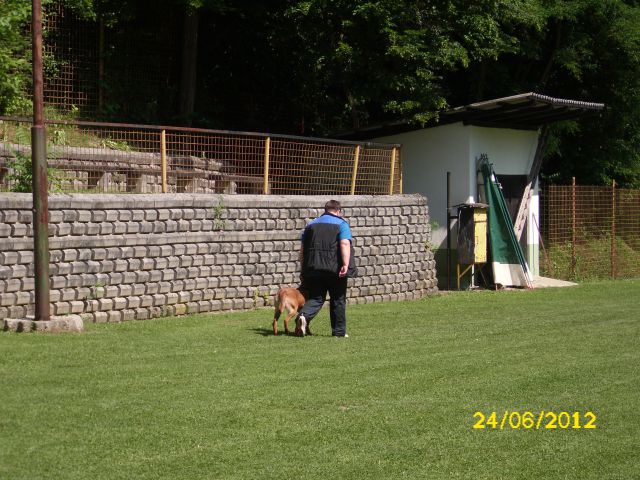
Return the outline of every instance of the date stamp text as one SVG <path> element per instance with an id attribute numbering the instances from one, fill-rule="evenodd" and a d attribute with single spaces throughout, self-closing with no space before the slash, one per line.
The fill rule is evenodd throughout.
<path id="1" fill-rule="evenodd" d="M 548 429 L 596 429 L 596 414 L 590 411 L 582 412 L 576 411 L 572 412 L 562 411 L 560 412 L 548 411 L 533 412 L 529 411 L 512 411 L 506 410 L 503 412 L 484 412 L 476 411 L 473 415 L 475 422 L 472 429 L 492 429 L 496 430 L 515 429 L 521 429 L 526 430 L 533 429 L 537 430 Z"/>

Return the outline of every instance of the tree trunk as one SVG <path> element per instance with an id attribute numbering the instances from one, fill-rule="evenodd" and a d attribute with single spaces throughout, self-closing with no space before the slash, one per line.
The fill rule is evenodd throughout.
<path id="1" fill-rule="evenodd" d="M 192 117 L 194 109 L 196 89 L 197 57 L 197 46 L 199 15 L 197 11 L 192 12 L 186 12 L 184 22 L 182 61 L 181 78 L 179 100 L 179 116 L 181 120 L 185 125 L 190 126 L 192 122 Z"/>

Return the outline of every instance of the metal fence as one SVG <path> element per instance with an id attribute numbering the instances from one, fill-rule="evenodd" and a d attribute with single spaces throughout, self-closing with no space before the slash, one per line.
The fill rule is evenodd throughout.
<path id="1" fill-rule="evenodd" d="M 49 170 L 50 191 L 64 192 L 195 193 L 320 195 L 364 194 L 369 195 L 401 193 L 401 162 L 399 145 L 338 141 L 313 138 L 226 131 L 75 121 L 48 121 L 47 126 L 47 154 Z M 14 191 L 30 185 L 29 168 L 24 168 L 30 161 L 30 120 L 0 117 L 0 189 Z"/>
<path id="2" fill-rule="evenodd" d="M 54 107 L 60 111 L 69 111 L 73 109 L 80 109 L 87 114 L 94 115 L 98 110 L 99 99 L 103 94 L 100 86 L 103 79 L 100 74 L 104 69 L 104 54 L 99 47 L 104 44 L 102 30 L 97 30 L 96 22 L 89 22 L 80 18 L 64 6 L 63 2 L 55 1 L 45 5 L 43 15 L 45 36 L 43 43 L 46 71 L 44 86 L 44 95 L 46 104 Z"/>
<path id="3" fill-rule="evenodd" d="M 179 60 L 181 40 L 178 36 L 182 29 L 181 12 L 171 5 L 164 5 L 162 14 L 146 15 L 134 25 L 120 18 L 120 27 L 111 26 L 103 19 L 89 19 L 77 14 L 68 1 L 54 0 L 43 5 L 44 36 L 43 41 L 45 74 L 44 79 L 44 103 L 60 112 L 74 112 L 75 118 L 95 120 L 99 114 L 102 119 L 124 118 L 162 118 L 162 114 L 176 114 L 168 107 L 176 103 L 175 92 L 180 73 Z"/>
<path id="4" fill-rule="evenodd" d="M 550 277 L 576 280 L 594 278 L 623 278 L 640 277 L 640 190 L 621 189 L 616 187 L 615 183 L 611 186 L 576 186 L 574 182 L 571 186 L 549 185 L 543 188 L 541 197 L 542 211 L 541 231 L 543 242 L 543 255 L 540 264 L 542 274 Z"/>

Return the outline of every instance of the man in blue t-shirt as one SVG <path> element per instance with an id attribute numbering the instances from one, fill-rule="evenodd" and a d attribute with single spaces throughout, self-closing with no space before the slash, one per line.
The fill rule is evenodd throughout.
<path id="1" fill-rule="evenodd" d="M 348 222 L 342 218 L 342 209 L 339 201 L 331 200 L 326 203 L 324 214 L 309 223 L 302 234 L 302 242 L 300 254 L 302 286 L 308 291 L 308 298 L 296 321 L 296 333 L 303 336 L 310 333 L 309 324 L 323 306 L 328 291 L 330 299 L 330 314 L 332 335 L 338 337 L 346 337 L 346 302 L 347 278 L 356 275 L 353 252 L 351 231 Z"/>

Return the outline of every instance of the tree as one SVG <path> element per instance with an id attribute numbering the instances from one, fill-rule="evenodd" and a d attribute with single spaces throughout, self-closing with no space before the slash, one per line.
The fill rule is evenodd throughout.
<path id="1" fill-rule="evenodd" d="M 640 7 L 636 1 L 610 0 L 535 0 L 524 3 L 512 2 L 517 14 L 500 19 L 500 28 L 514 40 L 510 51 L 504 51 L 495 57 L 471 63 L 467 69 L 454 72 L 446 78 L 451 88 L 450 99 L 459 104 L 534 90 L 551 96 L 606 103 L 606 111 L 598 117 L 553 125 L 551 147 L 543 167 L 543 173 L 548 181 L 568 182 L 573 175 L 582 184 L 609 184 L 613 178 L 623 186 L 640 187 L 640 158 L 638 154 L 640 125 Z"/>
<path id="2" fill-rule="evenodd" d="M 31 18 L 31 3 L 18 0 L 3 0 L 0 4 L 0 112 L 9 114 L 26 111 L 29 107 L 30 99 L 27 90 L 30 84 L 31 62 L 31 42 L 26 32 Z"/>
<path id="3" fill-rule="evenodd" d="M 581 183 L 609 184 L 614 177 L 620 185 L 640 187 L 640 5 L 637 0 L 264 0 L 237 2 L 223 0 L 58 0 L 88 19 L 100 19 L 112 35 L 106 54 L 108 105 L 104 112 L 108 120 L 150 123 L 185 123 L 212 128 L 323 135 L 393 120 L 410 120 L 419 125 L 436 119 L 442 110 L 476 101 L 532 91 L 552 96 L 605 103 L 608 110 L 595 118 L 554 125 L 544 173 L 549 181 L 567 182 L 572 175 Z M 24 39 L 31 6 L 17 0 L 0 2 L 0 113 L 16 112 L 29 99 L 29 39 Z M 130 48 L 143 43 L 145 48 Z"/>

